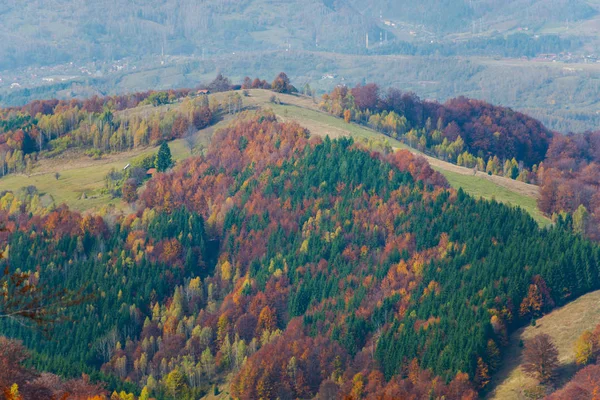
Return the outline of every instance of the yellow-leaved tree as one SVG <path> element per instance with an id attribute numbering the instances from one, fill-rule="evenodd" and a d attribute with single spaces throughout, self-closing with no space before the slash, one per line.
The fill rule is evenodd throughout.
<path id="1" fill-rule="evenodd" d="M 584 331 L 575 343 L 575 351 L 576 363 L 579 365 L 585 365 L 589 363 L 594 360 L 598 352 L 597 339 L 591 331 Z"/>

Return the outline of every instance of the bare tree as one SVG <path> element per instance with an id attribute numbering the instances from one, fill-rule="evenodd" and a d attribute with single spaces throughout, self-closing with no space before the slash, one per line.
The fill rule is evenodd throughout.
<path id="1" fill-rule="evenodd" d="M 117 331 L 114 329 L 96 341 L 93 347 L 106 363 L 111 359 L 117 343 L 119 340 L 119 336 Z"/>
<path id="2" fill-rule="evenodd" d="M 37 137 L 38 151 L 40 151 L 41 152 L 43 148 L 43 132 L 39 131 Z"/>
<path id="3" fill-rule="evenodd" d="M 6 175 L 6 168 L 7 152 L 5 151 L 0 151 L 0 169 L 2 173 L 2 176 Z"/>
<path id="4" fill-rule="evenodd" d="M 184 141 L 186 146 L 189 150 L 191 155 L 193 155 L 195 151 L 195 149 L 197 142 L 196 131 L 193 125 L 194 124 L 190 124 L 187 129 L 186 133 L 184 137 Z"/>

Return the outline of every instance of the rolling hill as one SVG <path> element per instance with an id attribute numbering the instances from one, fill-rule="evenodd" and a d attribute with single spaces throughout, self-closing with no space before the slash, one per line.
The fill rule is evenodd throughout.
<path id="1" fill-rule="evenodd" d="M 592 399 L 600 390 L 600 129 L 600 0 L 33 0 L 0 2 L 0 399 L 177 400 L 215 399 L 422 400 Z"/>
<path id="2" fill-rule="evenodd" d="M 131 160 L 142 155 L 155 152 L 158 148 L 152 148 L 104 156 L 101 160 L 94 160 L 78 152 L 70 152 L 56 159 L 41 160 L 29 175 L 11 175 L 0 179 L 0 190 L 16 190 L 33 184 L 43 194 L 53 198 L 56 205 L 64 202 L 73 209 L 82 211 L 99 209 L 107 205 L 113 205 L 120 209 L 127 205 L 103 192 L 105 175 L 113 168 L 121 169 Z M 409 148 L 404 144 L 365 127 L 345 122 L 318 110 L 317 105 L 308 97 L 279 94 L 280 105 L 271 102 L 272 92 L 265 90 L 249 90 L 250 96 L 244 98 L 244 106 L 249 109 L 261 108 L 273 110 L 281 121 L 295 121 L 315 135 L 336 138 L 349 136 L 360 142 L 377 142 L 381 145 L 386 139 L 396 149 Z M 537 187 L 498 176 L 490 176 L 481 172 L 474 175 L 472 169 L 461 167 L 424 155 L 416 150 L 410 150 L 428 159 L 432 166 L 443 174 L 455 188 L 460 188 L 477 197 L 496 200 L 508 204 L 521 207 L 531 214 L 540 225 L 547 225 L 550 221 L 538 211 L 536 203 L 538 195 Z M 179 161 L 191 156 L 185 146 L 183 138 L 170 143 L 175 161 Z M 229 118 L 209 128 L 199 131 L 197 135 L 202 144 L 207 144 L 214 131 L 227 125 Z M 176 104 L 157 107 L 142 106 L 137 109 L 127 110 L 128 114 L 160 111 L 180 107 Z M 214 93 L 215 98 L 222 100 L 226 95 Z M 54 176 L 57 171 L 60 175 L 58 180 Z"/>
<path id="3" fill-rule="evenodd" d="M 1 215 L 7 227 L 0 237 L 9 247 L 2 265 L 12 269 L 41 265 L 35 279 L 48 287 L 85 288 L 96 294 L 83 305 L 70 307 L 66 313 L 78 323 L 57 325 L 50 340 L 11 319 L 0 324 L 4 334 L 24 341 L 34 352 L 33 365 L 69 377 L 83 372 L 115 389 L 150 393 L 157 398 L 198 398 L 230 378 L 229 391 L 236 398 L 312 397 L 326 393 L 357 396 L 384 395 L 395 398 L 427 395 L 474 398 L 477 390 L 484 390 L 499 365 L 497 358 L 504 336 L 538 316 L 600 287 L 597 245 L 558 226 L 542 229 L 523 211 L 492 201 L 478 200 L 448 186 L 448 182 L 423 159 L 403 149 L 387 154 L 376 152 L 344 135 L 336 139 L 314 136 L 294 121 L 281 122 L 271 110 L 243 111 L 233 123 L 215 133 L 204 155 L 184 160 L 172 170 L 153 176 L 140 191 L 135 213 L 102 218 L 97 214 L 81 214 L 59 207 L 40 212 L 34 198 L 3 198 Z M 537 285 L 543 289 L 539 299 L 530 292 Z"/>

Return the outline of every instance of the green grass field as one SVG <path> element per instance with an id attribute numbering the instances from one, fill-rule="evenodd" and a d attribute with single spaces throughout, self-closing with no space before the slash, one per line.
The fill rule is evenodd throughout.
<path id="1" fill-rule="evenodd" d="M 94 165 L 84 168 L 71 169 L 60 172 L 60 176 L 57 180 L 52 172 L 28 177 L 23 175 L 10 175 L 0 180 L 0 191 L 6 190 L 10 190 L 14 191 L 26 186 L 35 186 L 41 194 L 49 196 L 53 199 L 55 204 L 66 204 L 71 208 L 81 211 L 98 208 L 102 206 L 111 204 L 116 205 L 121 202 L 117 199 L 112 199 L 108 196 L 100 193 L 104 183 L 104 177 L 111 168 L 123 168 L 125 164 L 121 162 L 114 162 L 101 165 Z M 84 192 L 88 198 L 86 199 L 81 199 Z"/>
<path id="2" fill-rule="evenodd" d="M 34 185 L 42 195 L 46 195 L 52 198 L 57 205 L 64 203 L 71 208 L 79 211 L 96 210 L 104 206 L 113 205 L 119 209 L 124 209 L 127 205 L 119 199 L 114 199 L 110 196 L 102 193 L 105 177 L 110 170 L 114 168 L 118 170 L 122 169 L 132 160 L 140 156 L 158 151 L 158 147 L 152 147 L 129 153 L 113 156 L 108 160 L 95 160 L 89 159 L 88 163 L 82 162 L 83 166 L 72 168 L 67 167 L 54 169 L 50 171 L 43 171 L 39 166 L 33 170 L 31 176 L 21 175 L 8 175 L 0 180 L 0 192 L 6 190 L 15 191 L 23 187 Z M 182 140 L 177 140 L 169 143 L 174 161 L 183 160 L 191 155 Z M 60 176 L 57 180 L 54 172 L 59 172 Z M 85 161 L 88 156 L 80 156 Z M 85 192 L 86 198 L 81 198 Z"/>
<path id="3" fill-rule="evenodd" d="M 540 212 L 537 206 L 537 202 L 535 198 L 521 194 L 495 184 L 488 180 L 474 176 L 464 175 L 438 168 L 435 168 L 444 175 L 453 188 L 461 188 L 472 196 L 479 198 L 479 197 L 490 200 L 493 199 L 500 202 L 514 206 L 517 206 L 529 213 L 540 226 L 547 226 L 552 222 Z"/>
<path id="4" fill-rule="evenodd" d="M 319 127 L 319 134 L 327 134 L 333 138 L 344 136 L 351 136 L 359 141 L 364 139 L 369 140 L 378 140 L 380 141 L 387 140 L 393 148 L 407 148 L 404 144 L 396 140 L 369 129 L 367 129 L 355 124 L 349 124 L 338 118 L 317 111 L 306 109 L 291 105 L 269 105 L 277 115 L 282 116 L 284 120 L 288 119 L 296 121 L 311 131 L 315 133 L 315 127 Z"/>

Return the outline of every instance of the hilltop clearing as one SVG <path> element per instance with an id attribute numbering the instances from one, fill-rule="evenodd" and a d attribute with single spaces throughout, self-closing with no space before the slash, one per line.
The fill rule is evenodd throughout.
<path id="1" fill-rule="evenodd" d="M 412 152 L 426 158 L 430 165 L 441 172 L 455 188 L 461 187 L 470 194 L 488 199 L 492 199 L 515 206 L 520 206 L 530 213 L 539 224 L 546 225 L 551 222 L 538 210 L 536 202 L 539 195 L 539 187 L 504 177 L 479 172 L 475 173 L 473 169 L 463 167 L 428 156 L 417 150 L 411 148 L 399 141 L 364 126 L 346 123 L 342 120 L 320 111 L 317 105 L 310 98 L 283 94 L 276 95 L 281 104 L 270 103 L 273 92 L 262 90 L 251 90 L 247 102 L 255 106 L 272 109 L 281 120 L 292 120 L 309 129 L 312 134 L 323 136 L 337 137 L 350 136 L 358 140 L 388 142 L 393 148 L 408 149 Z"/>
<path id="2" fill-rule="evenodd" d="M 416 154 L 426 157 L 430 164 L 444 175 L 455 188 L 461 188 L 473 195 L 521 207 L 530 213 L 539 224 L 546 225 L 550 222 L 536 209 L 537 187 L 499 176 L 489 176 L 483 173 L 474 174 L 472 169 L 459 166 L 427 156 L 394 139 L 366 127 L 354 124 L 349 124 L 340 119 L 320 111 L 316 102 L 310 97 L 274 93 L 268 90 L 254 89 L 248 91 L 249 96 L 243 98 L 244 107 L 248 109 L 261 108 L 272 109 L 281 121 L 294 121 L 306 128 L 314 135 L 336 138 L 350 136 L 356 140 L 380 148 L 386 143 L 393 148 L 402 149 L 409 149 Z M 80 211 L 96 209 L 109 204 L 122 208 L 126 206 L 120 199 L 113 199 L 107 194 L 103 194 L 104 178 L 112 168 L 123 169 L 131 159 L 157 151 L 157 146 L 123 153 L 107 154 L 97 161 L 79 152 L 70 152 L 57 158 L 41 159 L 28 177 L 23 174 L 6 176 L 0 180 L 0 190 L 17 190 L 25 186 L 35 185 L 40 192 L 51 196 L 57 204 L 64 203 Z M 142 117 L 169 110 L 178 110 L 182 105 L 181 101 L 160 106 L 144 105 L 119 112 L 131 117 L 136 116 Z M 179 161 L 191 156 L 182 138 L 169 143 L 175 160 Z M 213 126 L 202 130 L 197 134 L 201 144 L 207 144 L 214 131 L 227 125 L 232 116 L 227 116 L 224 120 Z M 222 103 L 230 92 L 209 95 Z M 61 175 L 58 181 L 54 176 L 57 172 Z"/>
<path id="3" fill-rule="evenodd" d="M 114 206 L 118 209 L 126 209 L 127 205 L 118 198 L 113 198 L 103 191 L 106 176 L 112 169 L 121 170 L 137 158 L 157 152 L 158 146 L 120 153 L 108 154 L 98 159 L 93 159 L 80 151 L 74 150 L 55 158 L 40 160 L 29 176 L 22 174 L 11 174 L 0 179 L 0 191 L 8 190 L 15 191 L 28 186 L 35 186 L 47 202 L 53 202 L 57 205 L 64 204 L 75 210 L 82 211 L 97 210 L 105 206 Z M 182 138 L 170 143 L 174 161 L 182 161 L 191 155 Z M 205 145 L 209 142 L 214 130 L 227 124 L 228 119 L 211 127 L 203 129 L 196 134 L 199 145 Z"/>

